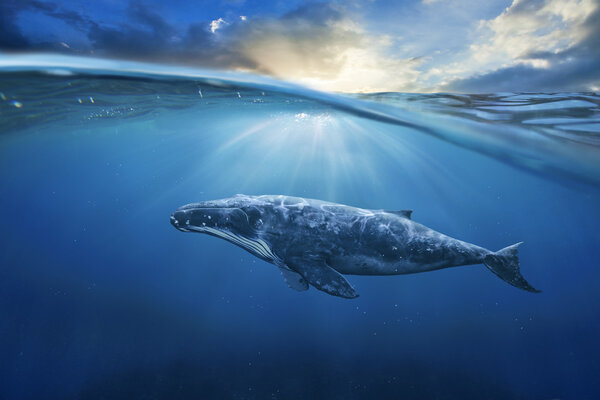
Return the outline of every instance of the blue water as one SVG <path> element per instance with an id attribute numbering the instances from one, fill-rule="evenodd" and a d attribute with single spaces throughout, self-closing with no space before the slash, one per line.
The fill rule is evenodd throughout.
<path id="1" fill-rule="evenodd" d="M 600 96 L 593 93 L 455 95 L 390 93 L 348 96 L 321 93 L 258 77 L 84 59 L 14 56 L 0 61 L 0 399 L 189 399 L 193 398 L 274 399 L 318 398 L 329 399 L 403 398 L 410 399 L 595 399 L 600 397 L 600 231 Z M 521 272 L 541 294 L 526 293 L 506 284 L 480 265 L 396 277 L 347 277 L 361 296 L 351 301 L 315 291 L 296 292 L 288 288 L 277 269 L 229 243 L 213 237 L 178 232 L 169 223 L 169 215 L 180 205 L 238 194 L 291 194 L 375 209 L 414 209 L 413 219 L 443 233 L 494 250 L 520 241 Z"/>

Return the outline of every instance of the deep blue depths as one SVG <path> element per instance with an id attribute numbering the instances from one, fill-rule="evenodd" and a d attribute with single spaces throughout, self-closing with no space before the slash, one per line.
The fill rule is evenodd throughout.
<path id="1" fill-rule="evenodd" d="M 325 120 L 321 136 L 313 135 L 302 106 L 276 105 L 257 108 L 225 103 L 184 110 L 167 110 L 133 119 L 75 119 L 78 123 L 53 122 L 4 133 L 0 138 L 0 399 L 251 398 L 378 398 L 493 399 L 527 398 L 594 399 L 600 395 L 600 318 L 599 196 L 597 189 L 555 183 L 551 177 L 533 176 L 490 159 L 424 135 L 311 105 L 307 113 Z M 217 238 L 175 231 L 168 222 L 170 213 L 181 204 L 237 194 L 285 194 L 323 199 L 367 208 L 414 209 L 413 219 L 444 233 L 495 250 L 522 240 L 520 256 L 523 275 L 544 293 L 532 294 L 510 287 L 480 265 L 399 277 L 348 277 L 361 295 L 356 301 L 335 298 L 313 289 L 298 294 L 287 287 L 276 268 Z M 240 139 L 240 133 L 259 125 L 258 129 Z"/>

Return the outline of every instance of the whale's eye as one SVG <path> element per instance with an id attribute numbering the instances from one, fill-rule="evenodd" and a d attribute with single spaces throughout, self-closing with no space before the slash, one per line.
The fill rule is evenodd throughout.
<path id="1" fill-rule="evenodd" d="M 256 207 L 250 206 L 252 207 L 245 207 L 242 209 L 246 214 L 248 218 L 248 221 L 251 227 L 256 228 L 261 225 L 261 213 Z"/>

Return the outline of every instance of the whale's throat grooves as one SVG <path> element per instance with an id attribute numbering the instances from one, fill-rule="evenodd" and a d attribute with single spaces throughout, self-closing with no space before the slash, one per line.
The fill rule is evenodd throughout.
<path id="1" fill-rule="evenodd" d="M 224 239 L 241 247 L 255 255 L 256 255 L 270 262 L 274 262 L 278 261 L 278 257 L 273 252 L 269 245 L 263 240 L 259 238 L 251 239 L 226 230 L 221 230 L 206 226 L 203 227 L 189 226 L 187 228 L 196 232 L 207 233 Z"/>

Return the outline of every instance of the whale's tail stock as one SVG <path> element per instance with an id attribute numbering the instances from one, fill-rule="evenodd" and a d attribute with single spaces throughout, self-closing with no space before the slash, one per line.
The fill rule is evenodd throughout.
<path id="1" fill-rule="evenodd" d="M 485 256 L 483 262 L 487 268 L 503 280 L 513 286 L 531 292 L 540 292 L 540 291 L 531 286 L 520 273 L 520 269 L 518 255 L 518 246 L 524 242 L 520 242 L 502 249 L 494 253 L 491 253 Z"/>

